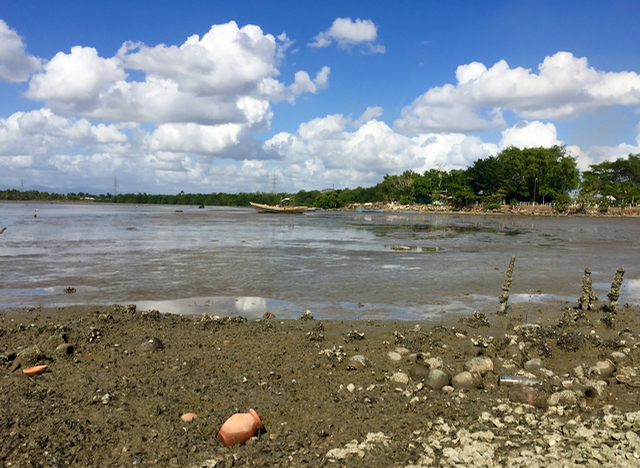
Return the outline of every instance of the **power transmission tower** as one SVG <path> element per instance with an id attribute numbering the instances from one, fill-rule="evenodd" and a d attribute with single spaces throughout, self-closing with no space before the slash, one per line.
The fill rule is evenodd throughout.
<path id="1" fill-rule="evenodd" d="M 275 171 L 274 171 L 272 175 L 272 193 L 275 194 L 277 193 L 277 175 Z"/>
<path id="2" fill-rule="evenodd" d="M 114 177 L 114 192 L 113 197 L 115 202 L 115 197 L 117 196 L 118 192 L 118 181 L 117 177 Z"/>

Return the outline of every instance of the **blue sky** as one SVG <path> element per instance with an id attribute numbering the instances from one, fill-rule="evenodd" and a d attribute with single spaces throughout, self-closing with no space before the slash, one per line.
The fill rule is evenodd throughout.
<path id="1" fill-rule="evenodd" d="M 640 1 L 560 1 L 327 1 L 319 2 L 209 1 L 187 2 L 163 1 L 4 1 L 0 3 L 0 188 L 43 187 L 57 191 L 113 192 L 116 177 L 119 191 L 149 193 L 271 191 L 273 173 L 277 176 L 279 192 L 376 185 L 385 174 L 466 167 L 511 145 L 520 147 L 564 145 L 583 170 L 596 163 L 640 152 L 640 47 L 637 40 Z"/>

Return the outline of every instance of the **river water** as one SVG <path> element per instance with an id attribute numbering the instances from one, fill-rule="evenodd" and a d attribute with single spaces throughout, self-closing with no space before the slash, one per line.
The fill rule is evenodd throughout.
<path id="1" fill-rule="evenodd" d="M 310 212 L 303 215 L 269 215 L 242 208 L 135 205 L 23 203 L 0 203 L 0 228 L 8 228 L 0 237 L 0 308 L 97 304 L 137 304 L 140 310 L 155 308 L 163 312 L 260 317 L 268 310 L 281 318 L 296 318 L 309 309 L 316 318 L 348 319 L 365 318 L 393 320 L 434 318 L 438 313 L 467 314 L 475 309 L 491 312 L 498 309 L 498 300 L 511 254 L 517 257 L 509 302 L 576 301 L 580 294 L 584 267 L 591 268 L 595 294 L 604 301 L 617 267 L 626 268 L 620 303 L 640 304 L 640 218 L 503 217 L 406 213 Z M 75 293 L 64 293 L 67 287 L 75 288 Z"/>

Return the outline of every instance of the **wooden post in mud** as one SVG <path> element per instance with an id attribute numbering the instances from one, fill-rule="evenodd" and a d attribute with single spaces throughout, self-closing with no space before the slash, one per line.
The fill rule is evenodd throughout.
<path id="1" fill-rule="evenodd" d="M 616 272 L 609 292 L 607 295 L 610 301 L 609 307 L 608 308 L 610 313 L 617 313 L 617 307 L 618 299 L 620 295 L 620 291 L 622 283 L 623 283 L 624 269 L 623 267 L 619 267 Z"/>
<path id="2" fill-rule="evenodd" d="M 597 299 L 593 292 L 591 276 L 591 272 L 589 268 L 585 268 L 583 277 L 582 288 L 582 295 L 578 302 L 579 308 L 583 311 L 592 310 L 593 304 Z"/>
<path id="3" fill-rule="evenodd" d="M 499 299 L 500 303 L 499 314 L 505 314 L 507 307 L 507 303 L 509 296 L 509 291 L 512 284 L 512 276 L 516 257 L 511 255 L 510 263 L 505 276 L 505 280 L 502 289 L 502 293 Z"/>

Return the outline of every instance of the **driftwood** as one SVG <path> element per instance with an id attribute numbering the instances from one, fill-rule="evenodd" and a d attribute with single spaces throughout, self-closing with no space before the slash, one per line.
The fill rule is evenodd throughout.
<path id="1" fill-rule="evenodd" d="M 505 280 L 502 289 L 502 293 L 499 298 L 500 303 L 499 314 L 505 314 L 507 307 L 507 303 L 509 296 L 509 291 L 512 284 L 512 278 L 514 266 L 516 258 L 515 256 L 511 256 L 510 263 L 505 276 Z"/>

